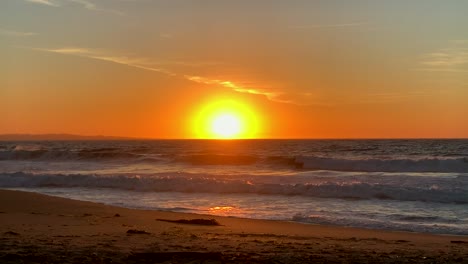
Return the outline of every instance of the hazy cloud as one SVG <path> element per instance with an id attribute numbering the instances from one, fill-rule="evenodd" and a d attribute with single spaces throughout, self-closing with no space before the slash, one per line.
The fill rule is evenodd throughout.
<path id="1" fill-rule="evenodd" d="M 468 73 L 468 69 L 464 70 L 465 69 L 448 68 L 436 67 L 425 67 L 427 68 L 422 67 L 421 68 L 417 68 L 414 70 L 418 71 L 433 72 L 439 72 L 456 73 Z"/>
<path id="2" fill-rule="evenodd" d="M 426 55 L 422 63 L 424 65 L 438 67 L 451 67 L 463 65 L 468 64 L 468 49 L 445 49 L 447 50 L 442 50 L 438 52 L 432 53 Z"/>
<path id="3" fill-rule="evenodd" d="M 194 82 L 209 85 L 215 85 L 231 89 L 237 92 L 244 93 L 262 95 L 266 96 L 270 100 L 280 102 L 287 102 L 279 99 L 281 93 L 269 91 L 265 89 L 261 89 L 250 87 L 228 80 L 222 80 L 200 76 L 189 75 L 176 73 L 174 71 L 161 67 L 157 67 L 157 65 L 161 66 L 165 62 L 156 62 L 146 58 L 142 58 L 127 56 L 115 55 L 105 51 L 99 50 L 75 47 L 67 47 L 63 48 L 52 49 L 32 48 L 39 51 L 55 53 L 66 55 L 83 57 L 110 62 L 144 70 L 152 71 L 171 76 L 182 78 Z M 177 64 L 184 64 L 195 65 L 198 63 L 192 63 L 188 62 L 186 63 L 178 61 Z M 205 63 L 202 62 L 197 65 L 202 65 Z M 287 103 L 291 103 L 288 100 Z M 170 66 L 171 62 L 168 63 Z"/>
<path id="4" fill-rule="evenodd" d="M 124 15 L 124 13 L 120 11 L 109 9 L 98 8 L 97 5 L 90 1 L 86 0 L 67 0 L 67 1 L 81 5 L 84 8 L 89 10 L 105 12 L 112 13 L 118 15 Z"/>
<path id="5" fill-rule="evenodd" d="M 45 5 L 52 6 L 59 6 L 58 4 L 50 0 L 27 0 L 25 1 L 30 2 L 32 3 Z"/>
<path id="6" fill-rule="evenodd" d="M 46 51 L 58 53 L 76 55 L 83 55 L 90 54 L 91 52 L 90 50 L 81 48 L 62 48 L 58 49 L 36 49 Z"/>
<path id="7" fill-rule="evenodd" d="M 91 10 L 97 10 L 97 8 L 95 4 L 89 1 L 83 0 L 68 0 L 68 1 L 82 5 L 85 8 Z"/>
<path id="8" fill-rule="evenodd" d="M 25 32 L 17 31 L 2 29 L 0 27 L 0 36 L 20 37 L 25 37 L 37 35 L 37 33 L 29 32 Z"/>
<path id="9" fill-rule="evenodd" d="M 120 11 L 109 9 L 100 8 L 93 2 L 89 0 L 53 0 L 55 1 L 49 0 L 25 0 L 25 1 L 37 4 L 41 4 L 49 6 L 58 7 L 63 6 L 70 3 L 79 5 L 84 8 L 90 10 L 94 11 L 98 11 L 112 13 L 118 15 L 122 15 L 124 14 Z"/>
<path id="10" fill-rule="evenodd" d="M 468 72 L 468 40 L 452 40 L 452 47 L 441 49 L 435 52 L 429 53 L 422 56 L 421 64 L 423 68 L 417 70 L 428 71 L 453 72 Z"/>
<path id="11" fill-rule="evenodd" d="M 159 36 L 164 39 L 172 39 L 174 36 L 172 34 L 168 33 L 160 33 L 160 34 Z"/>
<path id="12" fill-rule="evenodd" d="M 198 76 L 184 75 L 185 78 L 191 81 L 210 85 L 217 85 L 232 89 L 233 90 L 237 92 L 244 93 L 254 94 L 267 96 L 266 97 L 270 100 L 275 101 L 279 101 L 276 97 L 280 94 L 278 93 L 248 87 L 243 85 L 237 84 L 231 81 L 214 79 L 203 77 Z"/>
<path id="13" fill-rule="evenodd" d="M 308 25 L 302 26 L 295 26 L 290 28 L 295 29 L 302 30 L 313 29 L 317 29 L 336 28 L 353 27 L 360 26 L 365 24 L 367 23 L 361 22 L 352 22 L 348 23 L 330 24 Z"/>
<path id="14" fill-rule="evenodd" d="M 106 61 L 124 65 L 131 67 L 152 71 L 158 72 L 170 75 L 174 75 L 173 73 L 161 68 L 152 67 L 147 59 L 143 58 L 135 58 L 127 56 L 117 56 L 110 54 L 97 50 L 82 48 L 70 47 L 65 48 L 51 49 L 34 49 L 37 50 L 62 54 L 71 55 Z"/>

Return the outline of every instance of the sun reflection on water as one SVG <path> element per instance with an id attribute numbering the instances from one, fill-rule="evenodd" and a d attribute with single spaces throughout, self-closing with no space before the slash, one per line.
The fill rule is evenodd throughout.
<path id="1" fill-rule="evenodd" d="M 237 215 L 243 211 L 239 209 L 231 206 L 213 206 L 215 207 L 211 207 L 208 209 L 211 214 L 223 216 L 230 216 Z"/>

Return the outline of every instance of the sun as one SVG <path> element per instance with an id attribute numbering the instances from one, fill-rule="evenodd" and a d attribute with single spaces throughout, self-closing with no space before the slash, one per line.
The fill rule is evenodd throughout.
<path id="1" fill-rule="evenodd" d="M 196 137 L 203 139 L 236 139 L 255 138 L 257 135 L 259 124 L 257 115 L 254 113 L 253 108 L 241 101 L 230 99 L 219 99 L 206 102 L 200 108 L 201 110 L 195 115 L 192 126 Z"/>
<path id="2" fill-rule="evenodd" d="M 220 138 L 233 138 L 237 136 L 238 136 L 242 129 L 242 124 L 239 117 L 234 114 L 230 113 L 222 113 L 218 115 L 217 115 L 213 118 L 211 126 L 212 132 Z"/>

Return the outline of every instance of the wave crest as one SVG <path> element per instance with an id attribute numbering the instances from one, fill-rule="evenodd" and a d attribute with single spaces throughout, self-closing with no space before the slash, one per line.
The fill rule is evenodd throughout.
<path id="1" fill-rule="evenodd" d="M 466 158 L 438 159 L 440 158 L 414 159 L 363 159 L 357 160 L 333 158 L 311 157 L 299 157 L 295 160 L 303 169 L 316 170 L 352 171 L 375 172 L 461 172 L 459 173 L 468 172 L 468 159 Z"/>
<path id="2" fill-rule="evenodd" d="M 468 173 L 468 157 L 446 157 L 418 158 L 412 157 L 387 159 L 381 158 L 357 158 L 353 159 L 337 157 L 272 155 L 255 153 L 221 154 L 217 152 L 209 153 L 187 153 L 182 150 L 178 150 L 174 152 L 152 152 L 145 148 L 123 149 L 113 147 L 91 148 L 82 148 L 68 150 L 53 148 L 45 149 L 35 145 L 29 146 L 20 145 L 7 149 L 0 149 L 0 161 L 17 160 L 46 161 L 94 161 L 159 164 L 169 165 L 182 163 L 194 166 L 207 166 L 211 165 L 230 166 L 249 166 L 298 170 L 360 171 L 365 172 L 445 172 Z"/>
<path id="3" fill-rule="evenodd" d="M 0 174 L 0 187 L 7 188 L 27 188 L 52 187 L 71 188 L 75 187 L 98 188 L 110 188 L 140 191 L 167 192 L 212 193 L 247 193 L 277 195 L 292 195 L 323 198 L 354 199 L 371 199 L 449 203 L 468 204 L 467 188 L 460 187 L 464 183 L 453 178 L 447 179 L 451 185 L 429 186 L 422 184 L 403 184 L 397 181 L 391 183 L 379 184 L 370 182 L 354 181 L 345 182 L 341 181 L 334 182 L 326 181 L 315 183 L 298 183 L 294 184 L 264 183 L 254 181 L 226 178 L 205 177 L 180 173 L 176 176 L 166 173 L 150 176 L 127 175 L 107 176 L 101 176 L 81 174 L 72 174 L 68 175 L 58 174 L 33 174 L 18 172 Z"/>

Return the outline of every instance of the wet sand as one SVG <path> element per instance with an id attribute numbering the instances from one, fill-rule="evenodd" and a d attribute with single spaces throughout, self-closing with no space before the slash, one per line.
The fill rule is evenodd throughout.
<path id="1" fill-rule="evenodd" d="M 468 263 L 468 236 L 447 236 L 401 232 L 394 232 L 353 228 L 303 224 L 290 222 L 257 220 L 178 213 L 129 209 L 17 191 L 0 190 L 0 263 Z M 189 221 L 194 219 L 213 219 L 216 221 Z"/>

